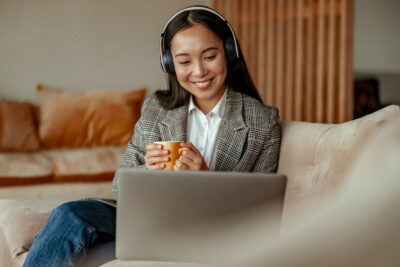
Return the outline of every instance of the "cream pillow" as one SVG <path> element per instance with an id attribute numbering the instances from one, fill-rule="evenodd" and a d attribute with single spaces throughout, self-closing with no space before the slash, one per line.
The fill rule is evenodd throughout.
<path id="1" fill-rule="evenodd" d="M 147 89 L 143 88 L 134 90 L 96 90 L 84 92 L 65 92 L 48 88 L 39 84 L 38 89 L 40 96 L 40 125 L 39 129 L 40 137 L 43 145 L 50 148 L 61 147 L 83 147 L 107 145 L 119 145 L 126 144 L 132 135 L 134 125 L 140 116 L 141 106 L 145 97 Z"/>

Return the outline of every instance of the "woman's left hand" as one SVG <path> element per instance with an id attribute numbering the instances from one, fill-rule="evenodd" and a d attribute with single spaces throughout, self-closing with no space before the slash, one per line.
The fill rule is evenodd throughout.
<path id="1" fill-rule="evenodd" d="M 175 161 L 175 164 L 174 169 L 179 171 L 180 170 L 192 170 L 196 171 L 203 170 L 209 170 L 206 163 L 205 163 L 204 159 L 201 154 L 197 149 L 191 142 L 186 142 L 188 143 L 181 143 L 181 148 L 187 148 L 183 150 L 178 160 Z"/>

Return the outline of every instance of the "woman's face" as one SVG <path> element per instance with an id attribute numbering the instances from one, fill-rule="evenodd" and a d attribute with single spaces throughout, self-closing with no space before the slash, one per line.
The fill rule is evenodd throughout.
<path id="1" fill-rule="evenodd" d="M 195 24 L 189 28 L 184 29 L 175 34 L 171 42 L 171 49 L 176 75 L 180 85 L 193 95 L 195 104 L 206 114 L 215 106 L 223 95 L 225 90 L 225 81 L 227 73 L 227 64 L 223 44 L 221 40 L 210 30 L 201 24 Z"/>

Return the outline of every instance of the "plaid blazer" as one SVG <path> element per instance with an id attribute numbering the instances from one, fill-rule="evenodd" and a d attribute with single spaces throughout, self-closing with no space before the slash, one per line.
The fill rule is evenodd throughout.
<path id="1" fill-rule="evenodd" d="M 276 172 L 279 158 L 281 134 L 278 122 L 279 118 L 278 109 L 263 104 L 251 97 L 229 89 L 226 101 L 225 113 L 221 122 L 219 138 L 217 142 L 216 171 L 251 172 L 267 173 Z M 130 167 L 145 168 L 145 161 L 146 145 L 158 141 L 167 141 L 171 140 L 185 142 L 187 141 L 187 127 L 188 105 L 169 110 L 162 108 L 154 94 L 146 99 L 142 107 L 141 117 L 135 126 L 133 137 L 129 142 L 119 168 Z M 113 195 L 117 196 L 118 169 L 113 180 Z"/>

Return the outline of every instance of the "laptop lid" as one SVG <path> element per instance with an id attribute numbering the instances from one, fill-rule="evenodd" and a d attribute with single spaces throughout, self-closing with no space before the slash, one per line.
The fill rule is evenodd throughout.
<path id="1" fill-rule="evenodd" d="M 268 227 L 268 233 L 278 233 L 286 181 L 286 176 L 277 174 L 264 174 L 202 171 L 195 172 L 187 171 L 160 171 L 140 170 L 127 168 L 120 170 L 117 216 L 116 247 L 116 258 L 123 260 L 179 261 L 190 262 L 206 262 L 212 260 L 210 255 L 214 252 L 219 251 L 217 257 L 234 250 L 233 245 L 237 250 L 244 242 L 248 242 L 264 233 Z"/>

